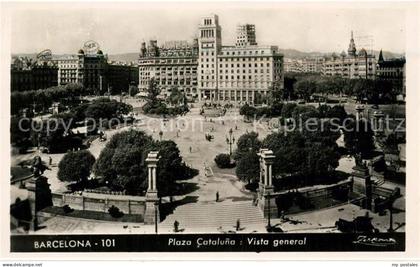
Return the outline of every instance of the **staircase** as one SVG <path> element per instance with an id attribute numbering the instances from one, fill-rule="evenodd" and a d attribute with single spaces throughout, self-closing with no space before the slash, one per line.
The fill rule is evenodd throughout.
<path id="1" fill-rule="evenodd" d="M 220 202 L 207 203 L 201 202 L 180 206 L 174 210 L 173 214 L 170 214 L 164 221 L 159 224 L 160 232 L 173 232 L 173 227 L 175 220 L 179 222 L 179 228 L 183 233 L 187 232 L 192 233 L 202 232 L 211 233 L 217 233 L 231 231 L 235 231 L 236 222 L 239 218 L 240 224 L 241 232 L 261 231 L 264 227 L 266 223 L 266 219 L 264 219 L 261 211 L 256 206 L 252 205 L 252 201 L 239 201 L 235 202 L 231 201 L 226 201 Z"/>
<path id="2" fill-rule="evenodd" d="M 379 179 L 374 182 L 376 186 L 382 186 L 385 182 L 386 181 L 382 178 L 383 179 Z"/>

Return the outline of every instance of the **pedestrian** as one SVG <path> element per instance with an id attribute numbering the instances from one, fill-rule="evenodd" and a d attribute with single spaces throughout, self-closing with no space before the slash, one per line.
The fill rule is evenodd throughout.
<path id="1" fill-rule="evenodd" d="M 192 152 L 192 147 L 190 145 L 189 150 L 191 154 Z"/>
<path id="2" fill-rule="evenodd" d="M 216 195 L 216 202 L 220 201 L 219 200 L 219 192 L 217 190 Z"/>
<path id="3" fill-rule="evenodd" d="M 49 158 L 49 165 L 52 165 L 52 159 L 50 155 Z"/>
<path id="4" fill-rule="evenodd" d="M 176 219 L 174 222 L 174 232 L 178 232 L 179 230 L 179 223 Z"/>
<path id="5" fill-rule="evenodd" d="M 236 224 L 236 231 L 239 231 L 240 229 L 240 219 L 237 219 Z"/>

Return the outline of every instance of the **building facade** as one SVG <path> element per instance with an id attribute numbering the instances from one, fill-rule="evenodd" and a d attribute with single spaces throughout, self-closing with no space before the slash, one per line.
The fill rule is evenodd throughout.
<path id="1" fill-rule="evenodd" d="M 257 45 L 256 38 L 256 36 L 255 25 L 251 24 L 244 24 L 242 25 L 237 25 L 236 36 L 236 46 L 239 47 L 244 46 Z"/>
<path id="2" fill-rule="evenodd" d="M 135 65 L 118 62 L 112 62 L 108 61 L 108 57 L 99 49 L 99 45 L 92 41 L 85 43 L 84 48 L 79 50 L 77 55 L 73 55 L 58 57 L 55 61 L 58 67 L 58 85 L 65 85 L 71 83 L 78 83 L 83 85 L 85 89 L 95 94 L 101 94 L 109 93 L 113 94 L 128 91 L 129 85 L 138 85 L 138 69 Z"/>
<path id="3" fill-rule="evenodd" d="M 255 37 L 255 26 L 248 24 L 237 26 L 236 46 L 222 46 L 221 28 L 217 14 L 201 18 L 198 28 L 198 39 L 194 41 L 192 45 L 174 45 L 157 47 L 157 41 L 150 41 L 146 48 L 146 43 L 142 43 L 139 61 L 139 88 L 143 91 L 147 90 L 150 80 L 154 79 L 165 94 L 168 95 L 173 87 L 177 87 L 181 91 L 185 92 L 190 99 L 222 103 L 253 104 L 259 99 L 265 102 L 275 83 L 280 90 L 283 86 L 284 77 L 283 70 L 283 55 L 279 53 L 277 46 L 258 46 Z"/>
<path id="4" fill-rule="evenodd" d="M 196 99 L 198 95 L 197 86 L 198 51 L 198 44 L 196 39 L 192 44 L 185 41 L 177 41 L 167 42 L 158 48 L 157 41 L 153 40 L 148 43 L 142 43 L 139 60 L 138 77 L 138 83 L 140 91 L 146 91 L 149 85 L 150 80 L 153 78 L 160 89 L 163 96 L 168 96 L 173 88 L 176 87 L 190 99 Z"/>
<path id="5" fill-rule="evenodd" d="M 139 74 L 138 67 L 135 65 L 122 62 L 108 62 L 105 73 L 105 83 L 107 88 L 111 94 L 119 94 L 123 92 L 126 92 L 129 86 L 138 86 L 139 78 Z"/>
<path id="6" fill-rule="evenodd" d="M 77 55 L 73 55 L 57 58 L 57 64 L 59 69 L 58 80 L 60 85 L 65 85 L 71 83 L 78 83 L 83 85 L 85 89 L 97 94 L 102 94 L 107 91 L 105 80 L 105 74 L 107 62 L 107 58 L 100 49 L 95 53 L 87 53 L 82 49 L 80 49 Z"/>
<path id="7" fill-rule="evenodd" d="M 355 43 L 353 37 L 353 33 L 351 33 L 351 37 L 347 55 L 344 51 L 339 55 L 333 54 L 329 57 L 325 59 L 322 73 L 327 76 L 340 76 L 344 78 L 352 79 L 356 78 L 375 79 L 376 77 L 376 60 L 374 55 L 368 52 L 363 48 L 358 52 L 357 52 Z"/>
<path id="8" fill-rule="evenodd" d="M 252 104 L 267 103 L 270 90 L 274 90 L 274 84 L 280 89 L 284 87 L 283 59 L 283 55 L 278 52 L 278 47 L 274 46 L 258 46 L 255 37 L 255 26 L 247 24 L 237 26 L 236 46 L 222 46 L 221 29 L 217 15 L 214 15 L 202 18 L 199 27 L 199 71 L 198 78 L 199 100 L 204 101 L 243 104 L 247 103 Z"/>
<path id="9" fill-rule="evenodd" d="M 33 60 L 26 58 L 16 57 L 11 65 L 11 91 L 22 91 L 43 89 L 54 86 L 57 86 L 58 82 L 57 81 L 58 69 L 57 65 L 53 62 L 49 60 L 48 61 L 37 59 L 38 60 Z"/>
<path id="10" fill-rule="evenodd" d="M 322 73 L 324 64 L 324 59 L 321 57 L 306 57 L 308 58 L 299 59 L 285 58 L 284 61 L 284 71 L 286 72 L 307 73 Z"/>
<path id="11" fill-rule="evenodd" d="M 397 58 L 384 60 L 383 55 L 381 49 L 379 56 L 377 66 L 377 78 L 380 79 L 392 82 L 393 88 L 396 92 L 398 92 L 405 97 L 406 92 L 405 77 L 405 58 Z"/>

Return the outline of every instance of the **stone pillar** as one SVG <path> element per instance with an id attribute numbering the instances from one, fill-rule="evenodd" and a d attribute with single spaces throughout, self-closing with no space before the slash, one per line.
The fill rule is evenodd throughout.
<path id="1" fill-rule="evenodd" d="M 374 123 L 373 128 L 374 134 L 375 146 L 380 149 L 381 148 L 383 147 L 384 135 L 385 130 L 384 119 L 385 116 L 383 112 L 381 111 L 375 111 L 373 115 L 374 119 Z"/>
<path id="2" fill-rule="evenodd" d="M 365 204 L 363 208 L 365 208 L 371 210 L 372 208 L 372 198 L 373 200 L 372 191 L 372 184 L 371 175 L 369 171 L 369 169 L 365 163 L 362 163 L 364 164 L 354 166 L 353 169 L 352 175 L 351 175 L 353 179 L 353 191 L 365 195 Z"/>
<path id="3" fill-rule="evenodd" d="M 356 111 L 356 121 L 359 121 L 363 116 L 364 106 L 360 105 L 358 105 L 355 107 Z"/>
<path id="4" fill-rule="evenodd" d="M 52 197 L 51 193 L 50 186 L 47 181 L 47 178 L 42 176 L 32 178 L 26 182 L 25 186 L 28 191 L 28 197 L 31 213 L 30 230 L 35 232 L 38 228 L 38 223 L 37 212 L 45 208 L 45 207 L 52 206 Z"/>
<path id="5" fill-rule="evenodd" d="M 159 159 L 157 151 L 151 151 L 146 159 L 148 170 L 148 189 L 146 193 L 146 207 L 144 217 L 144 224 L 151 224 L 158 223 L 160 218 L 159 209 L 159 201 L 158 192 L 156 184 L 156 175 L 157 163 Z"/>
<path id="6" fill-rule="evenodd" d="M 374 117 L 374 131 L 376 136 L 380 136 L 383 135 L 384 131 L 384 122 L 383 120 L 385 116 L 383 112 L 381 111 L 375 111 L 373 115 Z"/>
<path id="7" fill-rule="evenodd" d="M 258 195 L 259 200 L 258 201 L 258 205 L 266 218 L 270 212 L 271 216 L 277 215 L 277 208 L 275 202 L 275 198 L 271 196 L 274 192 L 274 189 L 272 185 L 272 167 L 275 157 L 272 151 L 267 149 L 260 149 L 258 155 L 260 158 L 260 179 Z"/>
<path id="8" fill-rule="evenodd" d="M 59 113 L 59 105 L 61 104 L 57 103 L 53 103 L 52 106 L 53 111 L 53 115 L 55 115 Z"/>

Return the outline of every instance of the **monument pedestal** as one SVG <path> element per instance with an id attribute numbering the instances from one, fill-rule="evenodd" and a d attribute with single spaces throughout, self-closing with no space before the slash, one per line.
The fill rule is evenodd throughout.
<path id="1" fill-rule="evenodd" d="M 37 212 L 47 207 L 52 206 L 52 199 L 50 187 L 48 183 L 48 178 L 41 176 L 37 176 L 39 177 L 34 177 L 29 180 L 25 183 L 25 186 L 28 191 L 28 199 L 30 204 L 30 208 L 32 217 L 30 224 L 30 230 L 35 231 L 38 229 L 38 225 Z"/>
<path id="2" fill-rule="evenodd" d="M 365 195 L 365 199 L 364 203 L 363 208 L 367 209 L 372 210 L 372 185 L 371 176 L 369 172 L 369 170 L 365 164 L 361 165 L 357 165 L 353 167 L 352 177 L 353 179 L 353 187 L 354 191 L 362 193 Z"/>
<path id="3" fill-rule="evenodd" d="M 262 184 L 260 184 L 259 192 L 258 193 L 259 197 L 258 206 L 259 208 L 262 212 L 265 218 L 266 218 L 270 215 L 271 218 L 278 217 L 278 212 L 275 200 L 275 199 L 274 195 L 273 197 L 274 189 L 272 186 L 265 186 Z"/>
<path id="4" fill-rule="evenodd" d="M 144 223 L 147 224 L 154 224 L 160 220 L 159 205 L 159 200 L 158 196 L 157 191 L 148 191 L 146 194 L 146 206 L 144 218 Z"/>
<path id="5" fill-rule="evenodd" d="M 157 180 L 156 173 L 157 163 L 159 159 L 158 152 L 154 151 L 150 151 L 146 160 L 148 167 L 148 189 L 146 193 L 146 204 L 144 216 L 144 224 L 156 224 L 160 221 L 159 204 L 159 200 L 157 186 Z M 157 227 L 156 230 L 157 232 Z"/>

